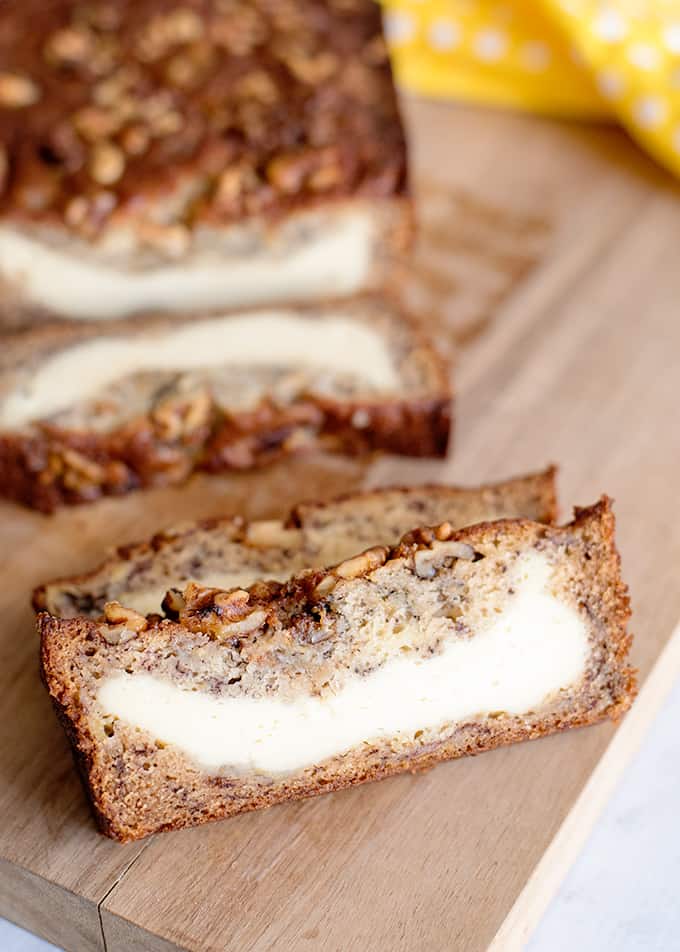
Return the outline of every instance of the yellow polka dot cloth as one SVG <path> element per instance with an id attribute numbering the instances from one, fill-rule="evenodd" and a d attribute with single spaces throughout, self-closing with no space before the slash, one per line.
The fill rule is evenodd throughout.
<path id="1" fill-rule="evenodd" d="M 637 140 L 660 161 L 680 176 L 680 0 L 456 0 L 384 0 L 385 27 L 399 82 L 415 92 L 430 96 L 451 96 L 549 114 L 581 118 L 613 118 L 622 123 Z"/>

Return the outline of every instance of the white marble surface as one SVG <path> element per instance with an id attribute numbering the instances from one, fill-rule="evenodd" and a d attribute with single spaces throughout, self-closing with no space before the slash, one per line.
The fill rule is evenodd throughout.
<path id="1" fill-rule="evenodd" d="M 678 682 L 592 833 L 581 856 L 577 860 L 528 945 L 525 952 L 603 952 L 611 949 L 620 952 L 671 952 L 680 948 L 680 686 Z M 0 952 L 48 952 L 55 947 L 0 919 Z"/>
<path id="2" fill-rule="evenodd" d="M 657 717 L 640 750 L 628 768 L 621 783 L 596 825 L 583 852 L 572 868 L 529 943 L 525 952 L 605 952 L 672 952 L 680 949 L 680 680 Z"/>

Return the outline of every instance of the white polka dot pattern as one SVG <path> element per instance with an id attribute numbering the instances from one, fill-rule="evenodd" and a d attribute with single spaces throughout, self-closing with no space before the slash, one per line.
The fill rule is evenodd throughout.
<path id="1" fill-rule="evenodd" d="M 502 58 L 505 52 L 507 45 L 507 37 L 502 31 L 494 29 L 480 31 L 475 37 L 473 43 L 473 49 L 479 59 L 488 62 L 493 62 Z"/>
<path id="2" fill-rule="evenodd" d="M 652 153 L 680 176 L 680 0 L 382 0 L 386 9 L 385 25 L 399 80 L 419 93 L 457 96 L 473 100 L 574 117 L 615 117 Z"/>

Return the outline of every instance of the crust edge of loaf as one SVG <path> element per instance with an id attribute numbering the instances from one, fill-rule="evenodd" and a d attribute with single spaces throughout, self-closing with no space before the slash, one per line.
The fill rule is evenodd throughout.
<path id="1" fill-rule="evenodd" d="M 118 432 L 102 435 L 90 432 L 44 432 L 36 436 L 24 434 L 0 435 L 0 495 L 47 514 L 62 507 L 91 502 L 106 496 L 121 496 L 138 489 L 182 484 L 195 472 L 217 473 L 258 468 L 290 456 L 320 451 L 359 456 L 375 451 L 418 457 L 445 458 L 451 444 L 452 414 L 449 388 L 439 396 L 371 404 L 359 401 L 344 404 L 328 400 L 308 400 L 289 411 L 277 412 L 266 406 L 246 420 L 215 414 L 213 425 L 196 432 L 191 440 L 170 445 L 155 435 L 152 423 L 147 416 Z M 351 421 L 356 414 L 366 415 L 369 424 L 358 429 Z"/>

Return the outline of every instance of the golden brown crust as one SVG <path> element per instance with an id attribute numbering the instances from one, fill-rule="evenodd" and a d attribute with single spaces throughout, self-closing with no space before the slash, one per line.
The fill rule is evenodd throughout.
<path id="1" fill-rule="evenodd" d="M 427 485 L 417 488 L 432 494 L 444 493 L 448 496 L 458 493 L 462 496 L 473 493 L 484 500 L 485 505 L 495 507 L 499 498 L 513 496 L 521 500 L 521 506 L 527 510 L 522 516 L 536 522 L 551 524 L 558 518 L 558 507 L 556 481 L 559 467 L 551 463 L 545 470 L 534 473 L 524 474 L 508 479 L 476 487 L 472 489 L 436 484 Z M 330 504 L 317 501 L 305 501 L 296 505 L 286 522 L 293 526 L 309 525 L 318 528 L 326 525 L 328 519 L 336 519 L 342 506 L 350 513 L 354 509 L 357 496 L 366 502 L 373 498 L 378 505 L 386 489 L 378 488 L 363 491 L 359 494 L 349 493 L 338 496 Z M 388 490 L 406 495 L 413 492 L 413 487 L 393 486 Z"/>
<path id="2" fill-rule="evenodd" d="M 0 436 L 0 493 L 10 499 L 49 514 L 61 506 L 91 502 L 104 496 L 125 494 L 136 489 L 183 483 L 195 471 L 219 472 L 263 466 L 285 456 L 306 451 L 321 450 L 355 455 L 377 450 L 414 456 L 446 456 L 451 425 L 450 398 L 444 396 L 428 400 L 391 400 L 377 406 L 361 402 L 339 404 L 329 400 L 309 400 L 286 412 L 263 404 L 254 414 L 234 419 L 215 411 L 210 425 L 170 443 L 158 437 L 152 422 L 144 418 L 113 434 L 64 432 L 44 425 L 39 435 L 7 434 Z M 369 424 L 357 429 L 351 421 L 358 412 Z"/>
<path id="3" fill-rule="evenodd" d="M 435 504 L 441 514 L 461 525 L 478 521 L 480 510 L 498 517 L 507 514 L 529 518 L 533 521 L 552 524 L 557 516 L 556 483 L 556 466 L 550 466 L 544 471 L 474 488 L 429 485 L 368 490 L 343 495 L 327 502 L 304 502 L 295 506 L 280 524 L 285 528 L 325 531 L 334 535 L 341 533 L 356 539 L 367 538 L 363 528 L 368 523 L 371 532 L 377 531 L 376 524 L 384 519 L 392 540 L 404 533 L 390 512 L 394 503 L 427 499 L 428 506 L 412 505 L 412 522 L 422 521 L 424 512 L 432 512 Z M 90 614 L 97 611 L 106 593 L 111 599 L 111 581 L 123 574 L 127 588 L 138 566 L 146 567 L 151 563 L 161 564 L 165 554 L 170 558 L 177 553 L 178 544 L 196 558 L 202 558 L 201 547 L 205 545 L 204 533 L 246 545 L 253 529 L 262 523 L 248 523 L 237 515 L 182 524 L 156 534 L 150 540 L 118 547 L 101 565 L 88 572 L 47 582 L 34 589 L 32 600 L 33 609 L 64 617 L 66 605 L 70 614 Z M 72 601 L 81 608 L 75 612 L 70 610 Z M 166 589 L 173 586 L 166 577 Z"/>
<path id="4" fill-rule="evenodd" d="M 420 379 L 413 392 L 369 399 L 349 396 L 345 399 L 306 393 L 284 408 L 265 398 L 254 410 L 230 414 L 209 395 L 199 392 L 200 405 L 195 406 L 190 397 L 177 406 L 173 428 L 152 412 L 127 421 L 111 430 L 66 429 L 46 420 L 14 432 L 0 432 L 0 494 L 44 512 L 142 488 L 182 483 L 195 471 L 217 472 L 258 467 L 290 454 L 319 449 L 353 455 L 379 450 L 411 456 L 445 456 L 451 428 L 451 394 L 446 363 L 424 335 L 420 323 L 393 303 L 368 293 L 342 305 L 346 312 L 386 321 L 388 341 L 393 334 L 404 350 L 404 361 Z M 0 395 L 13 391 L 41 360 L 58 350 L 97 338 L 102 332 L 96 325 L 52 324 L 6 336 L 0 362 Z M 116 337 L 141 332 L 155 332 L 181 325 L 187 317 L 140 317 L 131 332 L 129 321 L 107 322 L 106 336 Z M 330 301 L 320 305 L 285 306 L 304 315 L 329 312 L 335 306 Z"/>
<path id="5" fill-rule="evenodd" d="M 331 759 L 308 770 L 282 779 L 210 776 L 168 748 L 158 749 L 150 738 L 137 733 L 124 740 L 118 756 L 108 761 L 90 726 L 81 693 L 83 653 L 101 652 L 106 633 L 97 622 L 81 618 L 62 620 L 40 614 L 42 675 L 74 748 L 79 767 L 102 832 L 124 842 L 161 830 L 181 828 L 291 799 L 311 796 L 407 770 L 425 769 L 437 762 L 621 715 L 630 705 L 636 692 L 635 675 L 627 661 L 630 639 L 626 627 L 630 612 L 626 586 L 621 579 L 618 553 L 614 541 L 614 518 L 607 498 L 595 506 L 579 512 L 572 523 L 560 529 L 515 519 L 483 524 L 455 532 L 446 526 L 412 532 L 398 546 L 374 552 L 363 568 L 355 565 L 354 578 L 382 571 L 393 562 L 407 563 L 417 575 L 417 556 L 439 543 L 494 549 L 498 544 L 560 550 L 563 565 L 579 568 L 578 595 L 593 628 L 593 661 L 582 687 L 553 701 L 546 709 L 524 716 L 486 716 L 457 726 L 436 743 L 420 748 L 414 743 L 402 749 L 379 743 Z M 253 586 L 247 591 L 190 590 L 180 623 L 152 617 L 128 645 L 115 644 L 103 649 L 122 666 L 155 650 L 167 658 L 167 648 L 189 637 L 197 647 L 207 643 L 253 658 L 266 649 L 267 640 L 280 652 L 280 632 L 285 629 L 286 644 L 310 648 L 323 597 L 315 594 L 325 578 L 337 579 L 341 567 L 329 571 L 305 573 L 284 586 Z M 238 640 L 219 641 L 224 629 L 244 606 L 247 611 L 266 610 L 268 631 L 244 633 Z"/>
<path id="6" fill-rule="evenodd" d="M 181 6 L 156 0 L 122 0 L 82 5 L 67 0 L 35 1 L 0 6 L 0 217 L 57 226 L 92 239 L 112 221 L 134 222 L 135 227 L 171 231 L 173 241 L 202 222 L 230 222 L 254 215 L 277 216 L 291 209 L 355 195 L 392 197 L 406 192 L 406 150 L 390 69 L 381 31 L 379 7 L 370 0 L 333 2 L 302 0 L 284 4 L 262 0 L 193 0 Z"/>

